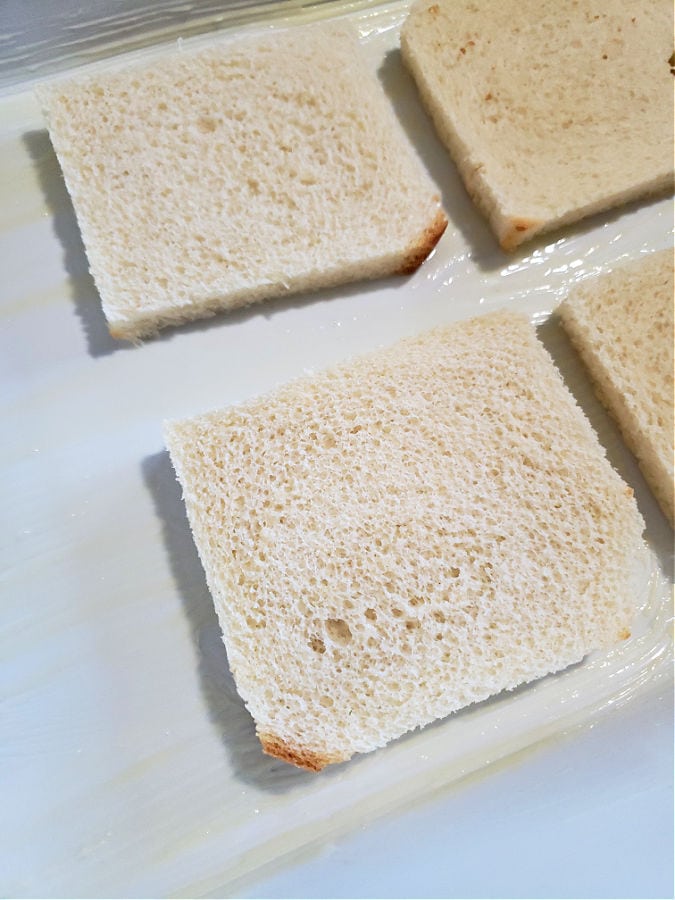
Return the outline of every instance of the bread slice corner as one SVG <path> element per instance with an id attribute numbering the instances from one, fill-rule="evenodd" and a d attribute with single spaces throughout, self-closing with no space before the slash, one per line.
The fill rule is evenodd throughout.
<path id="1" fill-rule="evenodd" d="M 257 730 L 257 735 L 264 753 L 275 758 L 300 768 L 315 772 L 319 772 L 329 765 L 347 761 L 351 757 L 345 753 L 332 753 L 322 752 L 290 744 L 288 741 L 269 733 L 264 733 Z"/>

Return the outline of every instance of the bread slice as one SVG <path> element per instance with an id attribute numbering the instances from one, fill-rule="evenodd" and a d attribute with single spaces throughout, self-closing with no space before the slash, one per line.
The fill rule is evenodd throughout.
<path id="1" fill-rule="evenodd" d="M 631 491 L 612 468 L 594 434 L 525 317 L 496 313 L 423 334 L 240 406 L 166 424 L 166 440 L 183 491 L 189 519 L 223 631 L 231 668 L 266 753 L 313 770 L 383 745 L 406 732 L 501 691 L 561 669 L 629 635 L 633 612 L 628 576 L 642 545 L 643 524 Z"/>
<path id="2" fill-rule="evenodd" d="M 570 0 L 420 0 L 413 5 L 401 33 L 401 50 L 442 140 L 447 146 L 476 205 L 488 219 L 502 247 L 509 251 L 533 236 L 625 202 L 673 187 L 673 80 L 670 63 L 673 46 L 673 14 L 671 0 L 614 0 L 583 2 Z"/>
<path id="3" fill-rule="evenodd" d="M 42 88 L 39 95 L 81 229 L 86 251 L 112 336 L 135 340 L 165 326 L 283 294 L 414 270 L 432 250 L 447 224 L 437 191 L 406 138 L 375 75 L 364 58 L 355 32 L 347 25 L 321 23 L 232 42 L 220 42 L 198 51 L 176 51 L 144 67 L 83 77 Z"/>
<path id="4" fill-rule="evenodd" d="M 645 478 L 667 517 L 674 524 L 674 403 L 673 353 L 674 331 L 673 306 L 675 294 L 673 250 L 669 249 L 654 253 L 616 269 L 607 275 L 583 282 L 573 290 L 559 308 L 562 323 L 586 364 L 595 384 L 598 397 L 616 420 L 627 445 L 636 456 Z"/>

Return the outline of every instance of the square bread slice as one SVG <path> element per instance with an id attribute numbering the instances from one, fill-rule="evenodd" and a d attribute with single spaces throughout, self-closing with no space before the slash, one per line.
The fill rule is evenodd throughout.
<path id="1" fill-rule="evenodd" d="M 496 313 L 426 333 L 239 406 L 166 425 L 166 438 L 222 630 L 233 675 L 267 753 L 313 771 L 373 749 L 457 709 L 578 662 L 592 649 L 604 648 L 629 636 L 634 613 L 630 574 L 642 550 L 643 524 L 630 488 L 620 479 L 526 318 L 507 313 Z"/>
<path id="2" fill-rule="evenodd" d="M 44 85 L 38 93 L 82 233 L 88 259 L 112 336 L 131 340 L 151 334 L 159 328 L 287 293 L 415 270 L 433 248 L 447 224 L 438 193 L 400 126 L 375 74 L 365 59 L 355 32 L 348 25 L 320 23 L 187 51 L 178 49 L 147 65 Z"/>
<path id="3" fill-rule="evenodd" d="M 674 525 L 674 395 L 674 258 L 672 248 L 651 254 L 600 277 L 583 282 L 572 291 L 558 309 L 564 327 L 584 361 L 595 384 L 598 397 L 615 419 L 627 445 L 636 457 L 647 482 L 670 522 Z"/>
<path id="4" fill-rule="evenodd" d="M 571 0 L 420 0 L 413 5 L 401 33 L 401 51 L 439 134 L 456 163 L 470 196 L 487 218 L 503 249 L 510 250 L 533 236 L 625 202 L 673 188 L 673 13 L 671 0 L 584 2 Z"/>

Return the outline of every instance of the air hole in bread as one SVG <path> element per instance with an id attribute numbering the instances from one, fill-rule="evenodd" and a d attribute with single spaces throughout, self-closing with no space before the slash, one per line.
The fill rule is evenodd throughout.
<path id="1" fill-rule="evenodd" d="M 326 649 L 324 641 L 320 638 L 315 636 L 310 639 L 309 646 L 313 651 L 321 654 L 325 653 Z"/>
<path id="2" fill-rule="evenodd" d="M 351 631 L 347 623 L 341 619 L 328 619 L 326 622 L 326 633 L 333 642 L 342 645 L 346 645 L 351 641 L 352 637 Z"/>
<path id="3" fill-rule="evenodd" d="M 217 125 L 216 120 L 211 117 L 207 116 L 201 116 L 197 121 L 197 126 L 200 131 L 204 133 L 213 132 L 216 130 Z"/>

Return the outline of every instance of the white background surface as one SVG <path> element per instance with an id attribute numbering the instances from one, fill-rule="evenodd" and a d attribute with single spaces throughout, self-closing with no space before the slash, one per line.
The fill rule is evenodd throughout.
<path id="1" fill-rule="evenodd" d="M 672 578 L 672 534 L 549 316 L 568 284 L 672 242 L 672 201 L 659 200 L 607 214 L 509 257 L 504 256 L 466 198 L 444 150 L 439 146 L 395 53 L 399 8 L 360 16 L 364 45 L 409 135 L 440 186 L 451 223 L 436 253 L 415 276 L 282 301 L 169 332 L 139 348 L 116 344 L 107 335 L 70 203 L 38 109 L 29 93 L 1 99 L 0 252 L 1 256 L 0 379 L 2 506 L 0 517 L 1 670 L 0 755 L 1 828 L 0 893 L 7 896 L 596 896 L 672 896 L 672 685 L 664 636 L 664 593 L 656 592 L 637 637 L 611 655 L 469 711 L 316 779 L 263 757 L 227 673 L 225 654 L 161 435 L 161 421 L 248 398 L 296 376 L 431 326 L 505 305 L 531 313 L 600 435 L 613 462 L 636 491 L 656 565 Z"/>

